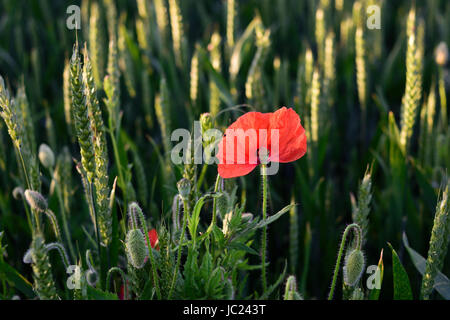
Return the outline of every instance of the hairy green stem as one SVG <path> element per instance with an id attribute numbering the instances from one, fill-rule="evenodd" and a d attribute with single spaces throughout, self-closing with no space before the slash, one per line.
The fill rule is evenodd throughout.
<path id="1" fill-rule="evenodd" d="M 329 293 L 328 300 L 332 300 L 337 280 L 340 264 L 344 250 L 345 245 L 346 241 L 348 235 L 351 230 L 354 230 L 356 247 L 357 249 L 361 249 L 362 240 L 361 233 L 361 229 L 358 224 L 354 223 L 347 226 L 343 234 L 339 250 L 334 272 L 331 288 Z"/>
<path id="2" fill-rule="evenodd" d="M 147 225 L 145 221 L 145 218 L 142 211 L 138 210 L 139 217 L 141 221 L 141 224 L 144 230 L 145 235 L 148 249 L 149 253 L 150 261 L 153 275 L 153 279 L 154 285 L 158 299 L 162 300 L 161 299 L 161 294 L 159 285 L 159 281 L 157 273 L 155 259 L 152 250 L 151 243 L 149 238 Z"/>
<path id="3" fill-rule="evenodd" d="M 64 205 L 64 203 L 59 182 L 59 181 L 55 179 L 53 168 L 50 168 L 50 172 L 52 180 L 55 181 L 55 186 L 59 204 L 60 204 L 61 215 L 63 224 L 63 228 L 70 254 L 73 260 L 76 261 L 76 257 L 75 252 L 73 246 L 71 242 L 71 237 L 70 230 L 68 226 L 68 223 Z"/>
<path id="4" fill-rule="evenodd" d="M 183 200 L 183 211 L 184 209 L 183 218 L 183 224 L 182 226 L 180 238 L 178 246 L 177 258 L 176 265 L 174 269 L 173 275 L 170 288 L 169 290 L 168 299 L 170 300 L 175 284 L 177 273 L 180 266 L 181 260 L 181 256 L 183 241 L 184 240 L 186 227 L 189 214 L 189 207 L 188 202 L 187 200 Z"/>
<path id="5" fill-rule="evenodd" d="M 261 251 L 262 257 L 262 277 L 263 291 L 265 292 L 267 289 L 266 263 L 267 237 L 267 226 L 263 226 L 262 237 Z M 261 166 L 261 173 L 263 181 L 263 199 L 262 208 L 263 222 L 267 217 L 267 198 L 268 188 L 267 183 L 268 185 L 267 176 L 267 167 L 264 163 Z"/>
<path id="6" fill-rule="evenodd" d="M 110 288 L 110 284 L 111 276 L 113 272 L 117 272 L 120 274 L 124 288 L 124 300 L 126 296 L 128 291 L 128 287 L 126 279 L 124 272 L 120 268 L 116 267 L 111 267 L 113 268 L 110 268 L 107 274 L 106 283 L 106 289 L 109 293 Z"/>

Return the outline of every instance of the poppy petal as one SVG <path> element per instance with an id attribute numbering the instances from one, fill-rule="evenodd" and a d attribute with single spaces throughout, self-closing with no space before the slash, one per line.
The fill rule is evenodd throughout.
<path id="1" fill-rule="evenodd" d="M 258 112 L 249 112 L 237 119 L 233 124 L 229 126 L 218 146 L 218 152 L 217 157 L 219 161 L 218 170 L 219 175 L 223 178 L 229 178 L 246 175 L 254 169 L 258 163 L 257 158 L 257 153 L 259 142 L 259 130 L 268 128 L 270 118 L 270 114 L 265 114 Z"/>
<path id="2" fill-rule="evenodd" d="M 272 161 L 276 161 L 282 163 L 295 161 L 300 158 L 306 153 L 307 147 L 307 141 L 305 133 L 305 130 L 301 124 L 300 116 L 291 108 L 282 107 L 272 114 L 270 121 L 270 130 L 275 129 L 279 130 L 278 133 L 278 142 L 271 139 L 272 133 L 269 134 L 271 149 L 275 151 L 270 156 Z M 275 152 L 277 148 L 279 152 Z"/>
<path id="3" fill-rule="evenodd" d="M 156 229 L 151 229 L 148 233 L 149 238 L 151 247 L 154 249 L 158 242 L 158 235 Z"/>

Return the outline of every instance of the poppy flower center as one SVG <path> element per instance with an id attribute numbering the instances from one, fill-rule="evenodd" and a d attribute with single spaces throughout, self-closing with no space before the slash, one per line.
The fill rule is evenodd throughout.
<path id="1" fill-rule="evenodd" d="M 270 154 L 268 148 L 262 147 L 257 150 L 258 165 L 259 164 L 263 164 L 265 165 L 269 163 L 270 159 L 269 160 Z"/>

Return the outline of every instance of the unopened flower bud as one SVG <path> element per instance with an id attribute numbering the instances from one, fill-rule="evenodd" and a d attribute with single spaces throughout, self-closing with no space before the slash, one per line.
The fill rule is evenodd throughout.
<path id="1" fill-rule="evenodd" d="M 98 275 L 96 271 L 95 270 L 89 269 L 86 273 L 86 279 L 89 285 L 94 287 L 97 283 L 98 279 Z"/>
<path id="2" fill-rule="evenodd" d="M 144 235 L 140 229 L 133 229 L 127 232 L 125 246 L 126 244 L 126 250 L 128 257 L 129 261 L 134 267 L 139 269 L 143 267 L 145 263 L 147 254 L 146 240 Z"/>
<path id="3" fill-rule="evenodd" d="M 355 286 L 359 280 L 364 270 L 365 264 L 365 260 L 364 255 L 362 251 L 358 249 L 354 249 L 346 256 L 343 270 L 344 276 L 344 283 L 349 286 Z"/>
<path id="4" fill-rule="evenodd" d="M 12 192 L 12 194 L 14 198 L 14 199 L 18 200 L 22 199 L 24 195 L 24 191 L 22 187 L 15 187 Z"/>
<path id="5" fill-rule="evenodd" d="M 27 250 L 23 257 L 23 263 L 27 264 L 31 264 L 33 262 L 32 251 L 33 249 L 31 248 Z"/>
<path id="6" fill-rule="evenodd" d="M 137 228 L 140 217 L 143 216 L 142 210 L 139 205 L 135 202 L 131 202 L 133 203 L 130 203 L 128 208 L 129 220 L 129 226 L 132 230 L 133 229 Z"/>
<path id="7" fill-rule="evenodd" d="M 54 166 L 55 162 L 55 157 L 53 152 L 50 147 L 46 144 L 41 144 L 39 148 L 38 156 L 40 160 L 40 161 L 45 168 L 51 168 Z"/>
<path id="8" fill-rule="evenodd" d="M 297 285 L 295 276 L 292 275 L 288 277 L 286 284 L 285 292 L 284 296 L 284 300 L 303 300 L 303 299 L 299 293 L 297 291 Z"/>
<path id="9" fill-rule="evenodd" d="M 213 135 L 209 132 L 207 131 L 213 129 L 213 122 L 212 117 L 210 113 L 204 113 L 200 115 L 200 120 L 201 132 L 203 141 L 203 145 L 205 148 L 209 145 L 214 142 L 215 139 Z"/>
<path id="10" fill-rule="evenodd" d="M 253 214 L 251 213 L 242 213 L 242 220 L 247 222 L 251 222 L 253 219 Z"/>
<path id="11" fill-rule="evenodd" d="M 48 206 L 46 199 L 38 192 L 31 190 L 27 189 L 24 194 L 26 200 L 32 209 L 37 210 L 41 212 L 43 212 L 47 210 Z"/>
<path id="12" fill-rule="evenodd" d="M 184 178 L 179 181 L 178 180 L 177 186 L 179 194 L 181 197 L 183 201 L 187 200 L 189 196 L 191 189 L 191 184 L 189 180 L 185 178 Z"/>
<path id="13" fill-rule="evenodd" d="M 200 115 L 200 122 L 202 133 L 203 134 L 208 130 L 213 128 L 212 117 L 210 113 L 204 113 Z"/>

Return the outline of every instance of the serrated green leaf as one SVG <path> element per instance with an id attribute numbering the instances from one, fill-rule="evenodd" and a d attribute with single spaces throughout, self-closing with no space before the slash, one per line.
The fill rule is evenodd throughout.
<path id="1" fill-rule="evenodd" d="M 259 222 L 256 226 L 256 228 L 261 228 L 272 223 L 277 220 L 284 214 L 290 210 L 296 204 L 289 204 L 275 214 L 262 221 Z"/>
<path id="2" fill-rule="evenodd" d="M 257 251 L 250 247 L 242 243 L 238 242 L 232 242 L 228 247 L 228 248 L 233 249 L 240 250 L 248 253 L 254 255 L 259 255 L 259 253 Z"/>
<path id="3" fill-rule="evenodd" d="M 87 286 L 87 290 L 88 298 L 91 300 L 118 300 L 118 296 L 116 294 L 108 292 L 106 292 L 100 289 L 92 287 L 93 286 Z"/>
<path id="4" fill-rule="evenodd" d="M 207 278 L 211 275 L 212 269 L 212 257 L 210 253 L 208 252 L 206 252 L 203 257 L 201 266 L 200 267 L 200 273 L 202 277 L 202 278 L 206 279 Z"/>
<path id="5" fill-rule="evenodd" d="M 388 244 L 391 249 L 392 253 L 393 272 L 394 290 L 394 300 L 412 300 L 413 298 L 412 292 L 409 279 L 407 274 L 396 252 L 393 248 L 389 242 Z"/>

